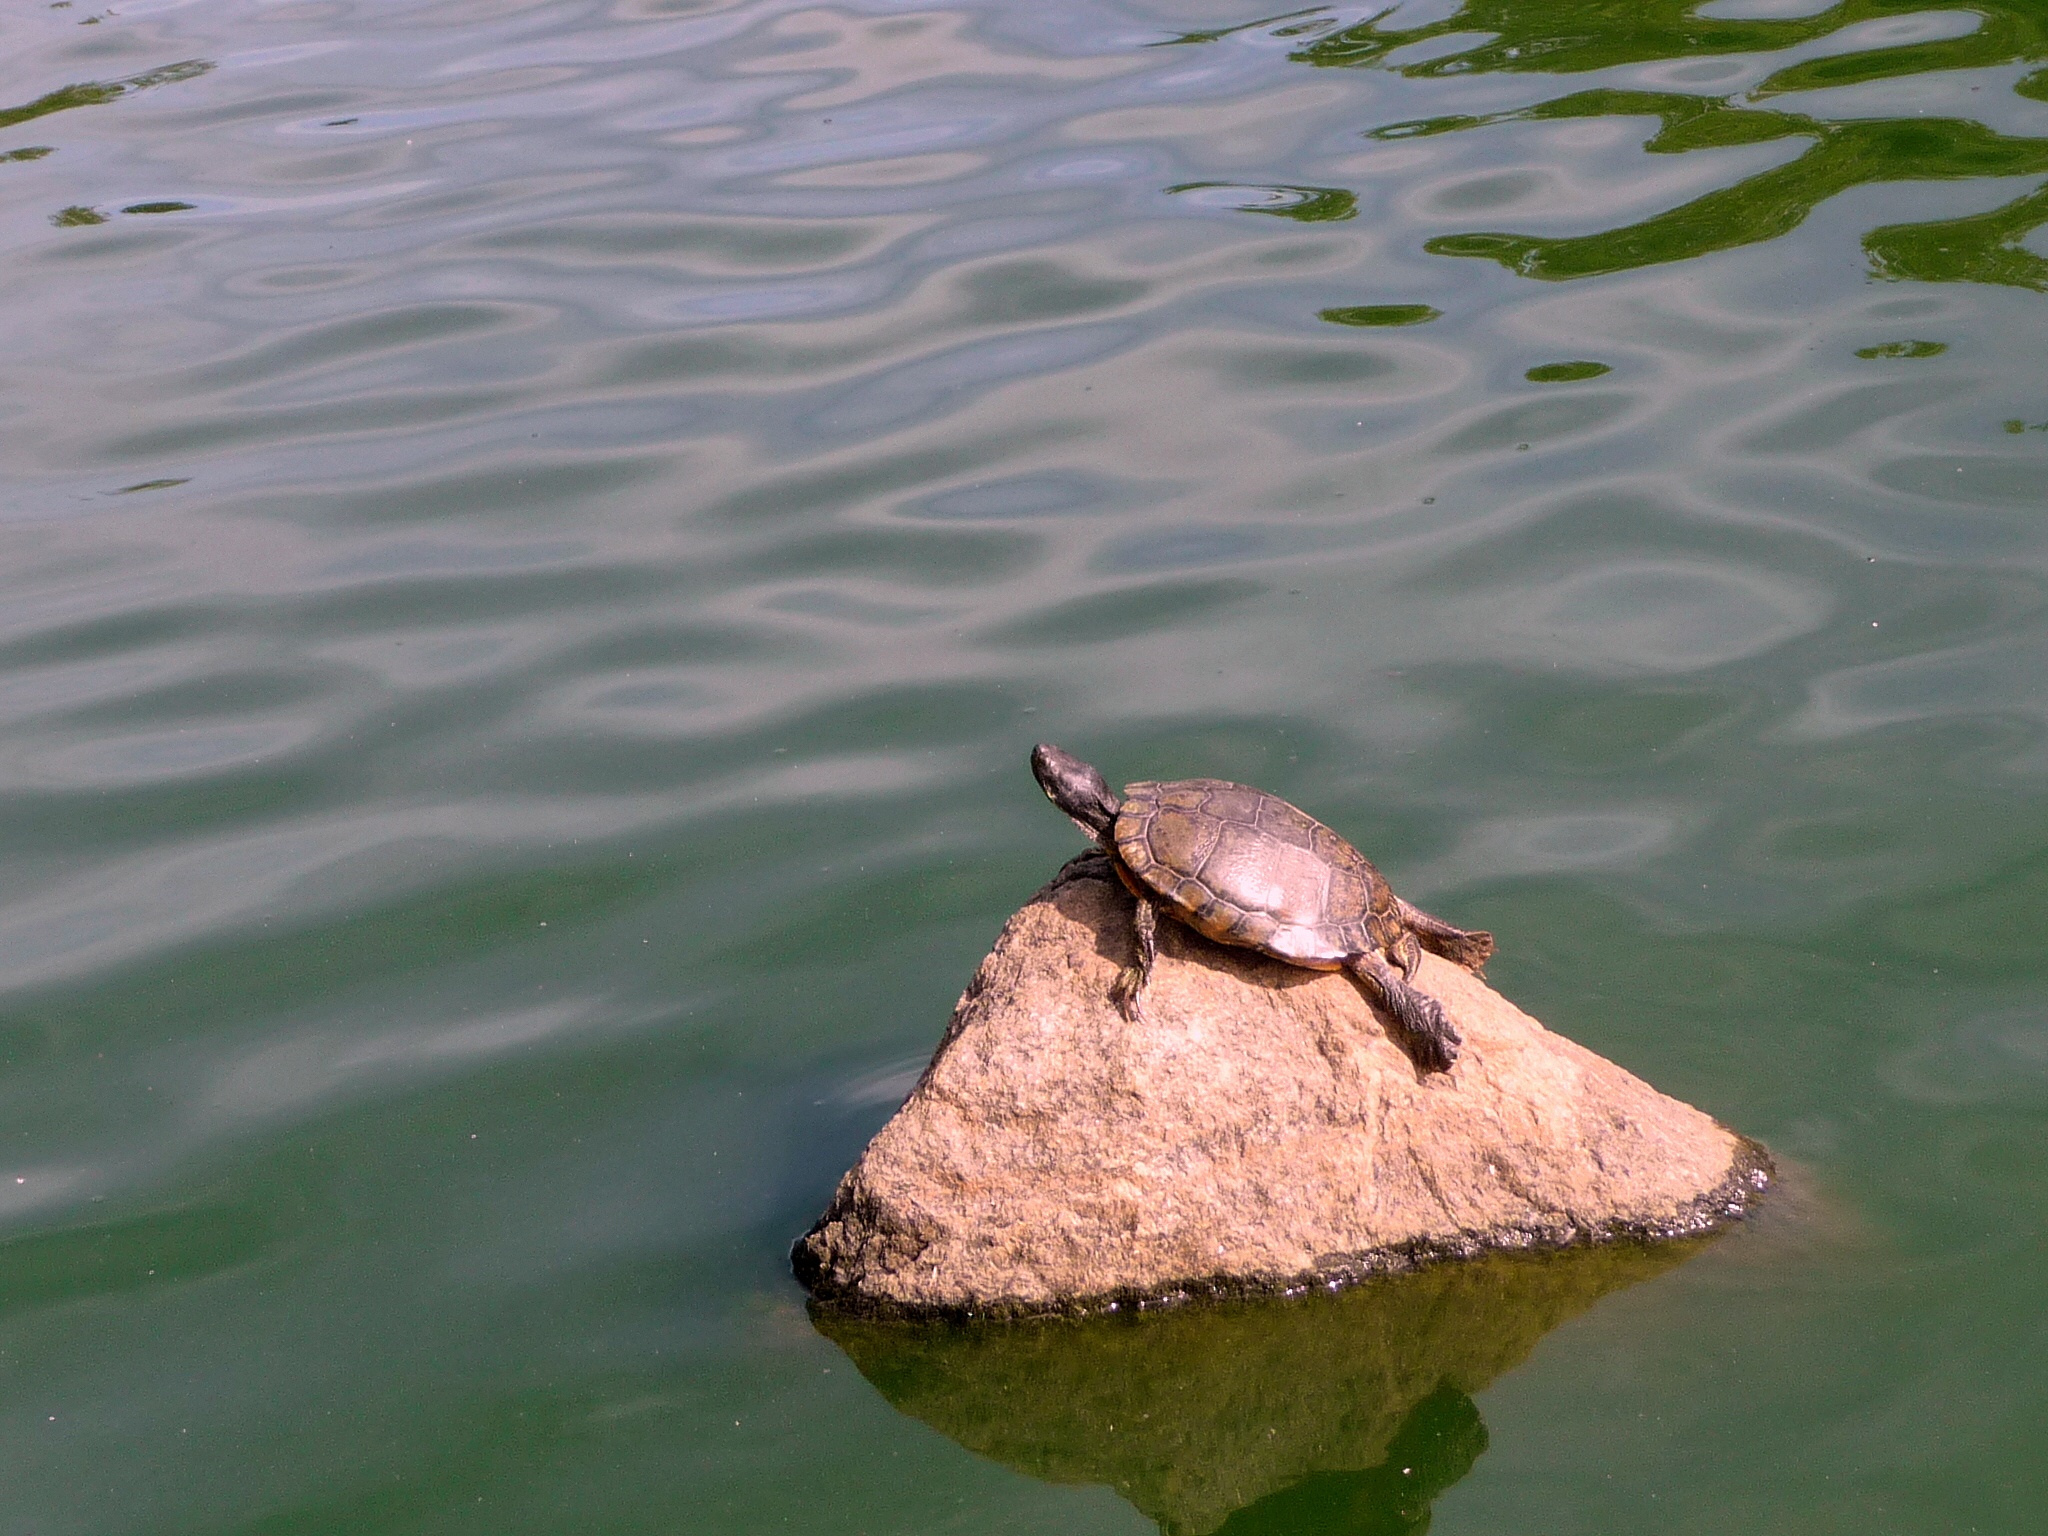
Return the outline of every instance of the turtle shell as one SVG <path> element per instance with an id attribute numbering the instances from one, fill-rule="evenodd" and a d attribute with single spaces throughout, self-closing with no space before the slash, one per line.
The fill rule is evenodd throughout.
<path id="1" fill-rule="evenodd" d="M 1280 798 L 1251 787 L 1218 779 L 1127 784 L 1112 834 L 1120 865 L 1136 889 L 1156 895 L 1180 919 L 1217 942 L 1258 949 L 1301 966 L 1335 970 L 1348 956 L 1383 947 L 1375 931 L 1393 914 L 1392 891 L 1373 865 L 1339 834 Z"/>

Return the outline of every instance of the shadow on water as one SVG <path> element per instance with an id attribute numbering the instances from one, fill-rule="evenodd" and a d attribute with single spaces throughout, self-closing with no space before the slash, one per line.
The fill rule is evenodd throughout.
<path id="1" fill-rule="evenodd" d="M 892 1405 L 978 1453 L 1049 1483 L 1108 1485 L 1172 1536 L 1370 1536 L 1426 1530 L 1433 1500 L 1468 1473 L 1488 1444 L 1472 1395 L 1524 1361 L 1544 1335 L 1604 1296 L 1675 1266 L 1701 1245 L 1649 1247 L 1619 1245 L 1444 1266 L 1331 1294 L 1140 1315 L 1025 1324 L 925 1324 L 860 1320 L 815 1307 L 812 1319 Z"/>
<path id="2" fill-rule="evenodd" d="M 2009 135 L 1967 116 L 1943 116 L 1924 96 L 1835 98 L 1812 115 L 1767 104 L 1789 96 L 1939 79 L 1945 72 L 2032 69 L 2009 85 L 2020 98 L 2048 101 L 2048 13 L 2030 0 L 1976 0 L 1964 12 L 1917 0 L 1851 0 L 1802 17 L 1713 17 L 1691 0 L 1471 0 L 1448 16 L 1404 30 L 1399 8 L 1347 26 L 1340 16 L 1312 12 L 1263 23 L 1277 37 L 1302 39 L 1289 56 L 1314 67 L 1377 67 L 1412 79 L 1521 74 L 1540 81 L 1632 66 L 1694 60 L 1702 91 L 1594 87 L 1478 114 L 1450 114 L 1372 128 L 1369 138 L 1406 139 L 1520 123 L 1596 118 L 1648 118 L 1656 124 L 1641 147 L 1658 156 L 1803 139 L 1796 157 L 1637 221 L 1592 233 L 1556 236 L 1489 230 L 1447 233 L 1425 243 L 1432 254 L 1490 258 L 1531 279 L 1566 280 L 1673 262 L 1777 238 L 1800 226 L 1823 201 L 1854 188 L 1882 182 L 1971 180 L 2048 174 L 2048 138 Z M 2037 188 L 1987 213 L 1871 229 L 1862 242 L 1874 276 L 1898 280 L 1987 282 L 2048 291 L 2048 262 L 2022 244 L 2048 217 L 2048 188 Z M 1789 50 L 1800 55 L 1771 70 L 1764 56 Z M 1212 43 L 1219 33 L 1187 33 L 1174 42 Z M 1987 111 L 1998 99 L 1995 89 L 1969 105 Z M 2004 84 L 1988 73 L 1973 92 Z M 1343 194 L 1322 188 L 1325 203 Z"/>

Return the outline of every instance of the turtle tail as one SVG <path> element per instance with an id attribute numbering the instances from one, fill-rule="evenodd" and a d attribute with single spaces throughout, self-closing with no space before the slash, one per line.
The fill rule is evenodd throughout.
<path id="1" fill-rule="evenodd" d="M 1456 931 L 1454 935 L 1434 935 L 1417 931 L 1417 937 L 1422 947 L 1458 965 L 1474 975 L 1482 975 L 1485 962 L 1495 953 L 1496 944 L 1492 934 L 1486 931 Z"/>
<path id="2" fill-rule="evenodd" d="M 1460 966 L 1476 976 L 1483 974 L 1483 966 L 1496 950 L 1495 940 L 1490 932 L 1463 930 L 1396 897 L 1395 904 L 1400 919 L 1415 935 L 1421 947 Z"/>

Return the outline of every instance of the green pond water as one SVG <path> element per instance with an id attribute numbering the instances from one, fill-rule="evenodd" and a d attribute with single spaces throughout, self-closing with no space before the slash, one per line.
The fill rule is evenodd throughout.
<path id="1" fill-rule="evenodd" d="M 457 1532 L 1247 1533 L 2033 1532 L 2048 1501 L 2048 340 L 2048 9 L 2037 0 L 1417 0 L 1272 13 L 1226 0 L 530 0 L 23 0 L 0 26 L 0 1536 Z M 1025 772 L 1036 739 L 1058 740 L 1123 779 L 1204 775 L 1256 781 L 1351 835 L 1416 903 L 1500 937 L 1492 981 L 1552 1026 L 1771 1146 L 1786 1177 L 1762 1218 L 1705 1249 L 1495 1262 L 1333 1296 L 1018 1330 L 900 1329 L 810 1317 L 785 1255 L 913 1079 L 999 923 L 1080 844 Z"/>

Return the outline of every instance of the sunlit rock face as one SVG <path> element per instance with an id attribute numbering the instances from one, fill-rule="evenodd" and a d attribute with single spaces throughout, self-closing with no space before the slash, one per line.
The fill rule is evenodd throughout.
<path id="1" fill-rule="evenodd" d="M 1451 1072 L 1421 1076 L 1355 981 L 1216 945 L 1166 921 L 1142 1021 L 1126 1022 L 1110 1003 L 1110 987 L 1133 950 L 1129 895 L 1103 879 L 1081 878 L 1050 886 L 1011 919 L 971 983 L 924 1077 L 843 1180 L 829 1208 L 792 1254 L 800 1278 L 820 1298 L 879 1313 L 1085 1311 L 1192 1295 L 1281 1291 L 1494 1251 L 1697 1234 L 1742 1214 L 1769 1182 L 1761 1148 L 1538 1023 L 1462 969 L 1425 954 L 1418 984 L 1443 1002 L 1465 1044 Z"/>

